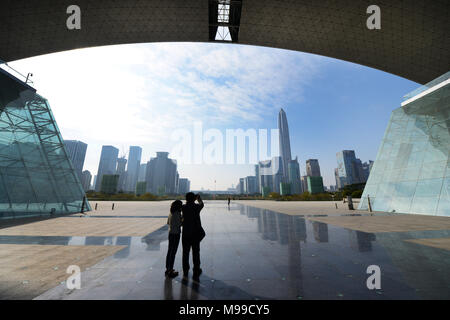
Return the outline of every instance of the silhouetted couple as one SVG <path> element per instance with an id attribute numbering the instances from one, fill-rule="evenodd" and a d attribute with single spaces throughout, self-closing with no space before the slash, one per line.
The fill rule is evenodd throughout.
<path id="1" fill-rule="evenodd" d="M 176 277 L 179 274 L 173 268 L 175 258 L 179 243 L 182 226 L 183 268 L 183 275 L 187 278 L 190 267 L 189 262 L 189 255 L 192 248 L 193 264 L 193 278 L 198 279 L 203 270 L 200 267 L 200 242 L 206 236 L 201 224 L 200 212 L 204 206 L 203 202 L 200 196 L 190 192 L 186 194 L 186 204 L 183 205 L 181 201 L 177 200 L 172 203 L 168 220 L 169 228 L 169 243 L 166 261 L 166 270 L 165 275 L 172 278 Z"/>

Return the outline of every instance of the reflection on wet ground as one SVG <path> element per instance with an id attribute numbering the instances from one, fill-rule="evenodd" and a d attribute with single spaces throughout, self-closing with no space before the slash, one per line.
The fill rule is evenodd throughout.
<path id="1" fill-rule="evenodd" d="M 199 282 L 179 277 L 172 280 L 164 278 L 165 260 L 167 249 L 167 225 L 144 237 L 48 237 L 0 236 L 0 243 L 87 245 L 125 245 L 126 247 L 82 273 L 82 289 L 69 291 L 62 285 L 44 293 L 37 299 L 433 299 L 450 299 L 450 251 L 404 241 L 408 239 L 442 238 L 450 235 L 450 230 L 386 233 L 366 233 L 308 220 L 300 216 L 293 216 L 257 208 L 236 204 L 228 208 L 224 202 L 208 202 L 202 214 L 202 222 L 207 235 L 201 246 L 201 253 L 203 273 Z M 378 265 L 381 270 L 381 290 L 368 290 L 366 283 L 370 275 L 366 273 L 368 265 Z M 181 245 L 175 261 L 176 268 L 181 269 Z"/>

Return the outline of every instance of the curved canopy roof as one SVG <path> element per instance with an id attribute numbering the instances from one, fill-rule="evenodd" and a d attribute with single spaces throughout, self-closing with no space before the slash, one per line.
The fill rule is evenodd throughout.
<path id="1" fill-rule="evenodd" d="M 36 1 L 23 0 L 1 0 L 0 5 L 0 59 L 8 61 L 71 49 L 116 44 L 152 42 L 204 42 L 215 41 L 217 29 L 225 26 L 229 28 L 232 43 L 236 43 L 281 48 L 313 53 L 353 62 L 385 71 L 421 83 L 425 83 L 448 71 L 450 64 L 450 39 L 449 35 L 450 7 L 448 0 L 379 0 L 375 1 L 359 0 L 139 0 L 43 0 Z M 381 30 L 369 30 L 366 26 L 366 21 L 370 14 L 366 13 L 367 7 L 375 3 L 381 8 Z M 66 21 L 69 16 L 66 11 L 74 2 L 81 8 L 81 30 L 67 30 Z M 225 4 L 226 19 L 220 18 L 224 11 Z"/>

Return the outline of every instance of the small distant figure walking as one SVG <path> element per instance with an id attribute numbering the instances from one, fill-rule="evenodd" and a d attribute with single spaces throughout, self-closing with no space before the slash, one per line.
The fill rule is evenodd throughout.
<path id="1" fill-rule="evenodd" d="M 167 277 L 174 278 L 180 274 L 173 269 L 175 258 L 179 243 L 180 239 L 182 220 L 182 203 L 179 199 L 171 203 L 170 212 L 167 223 L 169 226 L 169 234 L 168 239 L 169 241 L 168 246 L 168 250 L 166 258 L 166 267 L 165 276 Z"/>
<path id="2" fill-rule="evenodd" d="M 228 207 L 230 207 L 231 198 L 229 196 L 227 200 L 228 200 Z"/>
<path id="3" fill-rule="evenodd" d="M 186 204 L 182 206 L 183 230 L 182 235 L 183 257 L 183 274 L 185 278 L 188 277 L 188 273 L 190 268 L 189 260 L 190 251 L 192 247 L 193 265 L 193 278 L 198 279 L 203 270 L 200 267 L 200 242 L 206 236 L 201 224 L 200 212 L 203 208 L 204 204 L 199 194 L 195 195 L 194 193 L 190 192 L 186 194 Z M 195 203 L 196 200 L 199 203 Z"/>

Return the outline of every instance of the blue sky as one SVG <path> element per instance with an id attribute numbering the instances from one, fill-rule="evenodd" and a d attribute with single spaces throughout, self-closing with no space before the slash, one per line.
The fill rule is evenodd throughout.
<path id="1" fill-rule="evenodd" d="M 191 130 L 194 121 L 202 121 L 204 129 L 213 128 L 223 132 L 227 129 L 276 129 L 278 111 L 282 106 L 287 113 L 290 130 L 292 154 L 299 157 L 301 172 L 305 172 L 305 159 L 318 158 L 326 186 L 334 183 L 335 153 L 344 149 L 354 149 L 361 161 L 374 160 L 391 112 L 400 106 L 402 96 L 420 86 L 415 83 L 387 73 L 355 64 L 321 56 L 292 51 L 260 47 L 224 44 L 200 43 L 156 43 L 113 46 L 74 50 L 16 61 L 9 64 L 23 73 L 33 72 L 36 90 L 49 100 L 63 137 L 67 139 L 78 139 L 89 144 L 84 168 L 96 174 L 102 144 L 115 145 L 123 153 L 127 153 L 129 145 L 143 146 L 143 161 L 147 161 L 158 151 L 172 151 L 174 143 L 170 138 L 172 133 L 181 128 Z M 227 189 L 241 177 L 253 174 L 253 165 L 198 165 L 179 163 L 180 176 L 190 178 L 192 189 Z"/>

